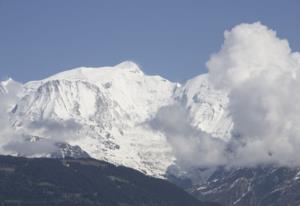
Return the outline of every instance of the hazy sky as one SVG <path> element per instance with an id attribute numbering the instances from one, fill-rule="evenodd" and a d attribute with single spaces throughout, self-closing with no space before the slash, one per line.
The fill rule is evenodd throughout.
<path id="1" fill-rule="evenodd" d="M 300 51 L 300 1 L 294 0 L 266 0 L 237 1 L 229 0 L 183 0 L 179 1 L 175 0 L 109 0 L 105 1 L 81 0 L 25 0 L 0 0 L 0 77 L 4 78 L 9 76 L 21 82 L 43 78 L 60 71 L 81 66 L 98 66 L 115 65 L 124 60 L 132 60 L 138 63 L 147 74 L 159 74 L 171 80 L 182 82 L 198 74 L 206 72 L 205 63 L 211 54 L 218 51 L 223 41 L 223 31 L 235 25 L 244 22 L 250 23 L 258 21 L 277 31 L 279 37 L 288 39 L 293 50 Z"/>

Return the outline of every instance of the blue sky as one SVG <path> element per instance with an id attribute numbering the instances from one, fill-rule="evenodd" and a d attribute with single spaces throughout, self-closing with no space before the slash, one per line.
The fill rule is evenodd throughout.
<path id="1" fill-rule="evenodd" d="M 50 0 L 46 1 L 36 0 L 0 0 L 0 78 L 11 77 L 22 82 L 44 78 L 57 72 L 80 66 L 101 66 L 114 65 L 126 60 L 132 60 L 140 64 L 146 74 L 158 74 L 173 81 L 183 82 L 198 74 L 206 72 L 205 63 L 211 54 L 218 51 L 223 41 L 223 31 L 235 25 L 244 22 L 250 23 L 258 21 L 277 31 L 279 37 L 288 39 L 291 47 L 294 51 L 300 51 L 300 28 L 299 24 L 300 16 L 300 1 L 294 0 L 253 0 L 249 1 L 233 0 L 153 0 L 149 1 L 143 0 Z"/>

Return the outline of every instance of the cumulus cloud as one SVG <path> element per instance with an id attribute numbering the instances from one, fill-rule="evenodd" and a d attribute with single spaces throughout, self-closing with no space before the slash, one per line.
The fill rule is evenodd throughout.
<path id="1" fill-rule="evenodd" d="M 253 24 L 242 24 L 235 27 L 230 31 L 226 31 L 224 35 L 225 39 L 224 43 L 220 51 L 212 56 L 207 65 L 209 72 L 210 80 L 217 89 L 221 89 L 228 93 L 229 101 L 229 109 L 234 123 L 233 136 L 228 145 L 231 149 L 232 153 L 228 155 L 234 164 L 254 165 L 257 164 L 272 163 L 286 165 L 299 165 L 300 161 L 298 157 L 300 153 L 300 94 L 299 90 L 300 86 L 300 54 L 296 52 L 292 52 L 289 46 L 288 41 L 277 37 L 276 32 L 258 22 Z"/>

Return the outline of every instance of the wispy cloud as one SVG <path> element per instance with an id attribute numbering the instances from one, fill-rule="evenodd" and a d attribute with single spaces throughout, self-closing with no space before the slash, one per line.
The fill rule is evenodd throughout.
<path id="1" fill-rule="evenodd" d="M 49 138 L 54 140 L 61 141 L 73 140 L 78 137 L 78 133 L 79 131 L 82 127 L 82 125 L 78 123 L 73 119 L 63 120 L 59 120 L 46 119 L 42 120 L 29 122 L 26 122 L 26 128 L 30 131 L 34 131 L 34 133 L 40 135 L 40 136 Z"/>

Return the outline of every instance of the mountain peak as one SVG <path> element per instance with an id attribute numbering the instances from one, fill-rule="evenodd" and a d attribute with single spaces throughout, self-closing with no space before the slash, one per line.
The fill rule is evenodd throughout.
<path id="1" fill-rule="evenodd" d="M 115 68 L 126 70 L 128 70 L 132 72 L 139 73 L 143 73 L 139 66 L 135 62 L 127 60 L 128 61 L 124 61 L 119 64 L 116 65 Z"/>
<path id="2" fill-rule="evenodd" d="M 0 81 L 0 84 L 1 86 L 6 88 L 9 87 L 16 85 L 22 85 L 20 83 L 16 81 L 9 77 L 9 78 L 6 79 L 2 81 Z"/>

